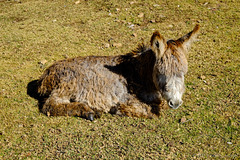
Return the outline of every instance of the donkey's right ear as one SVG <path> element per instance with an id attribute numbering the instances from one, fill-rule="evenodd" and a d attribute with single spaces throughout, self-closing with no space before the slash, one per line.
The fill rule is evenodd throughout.
<path id="1" fill-rule="evenodd" d="M 167 47 L 167 44 L 163 36 L 157 31 L 155 31 L 152 36 L 151 39 L 150 44 L 151 42 L 151 48 L 154 53 L 155 53 L 158 58 L 162 57 Z"/>

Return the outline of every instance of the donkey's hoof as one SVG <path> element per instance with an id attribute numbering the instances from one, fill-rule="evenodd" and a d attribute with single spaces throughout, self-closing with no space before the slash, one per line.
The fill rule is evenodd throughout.
<path id="1" fill-rule="evenodd" d="M 87 117 L 87 120 L 93 121 L 94 119 L 94 113 L 89 113 Z"/>
<path id="2" fill-rule="evenodd" d="M 102 112 L 96 111 L 95 114 L 95 118 L 100 118 L 102 114 Z"/>

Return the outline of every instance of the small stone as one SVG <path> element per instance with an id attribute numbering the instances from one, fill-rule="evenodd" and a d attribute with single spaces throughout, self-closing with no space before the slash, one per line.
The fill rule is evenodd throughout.
<path id="1" fill-rule="evenodd" d="M 131 5 L 135 3 L 136 2 L 132 1 L 130 3 Z"/>
<path id="2" fill-rule="evenodd" d="M 133 29 L 134 29 L 135 25 L 133 24 L 129 24 L 128 28 Z"/>
<path id="3" fill-rule="evenodd" d="M 77 4 L 78 4 L 82 1 L 79 0 L 74 3 Z"/>
<path id="4" fill-rule="evenodd" d="M 169 24 L 171 25 L 168 25 L 169 28 L 173 28 L 173 25 Z"/>
<path id="5" fill-rule="evenodd" d="M 38 62 L 38 64 L 43 65 L 47 63 L 47 60 L 43 59 L 42 60 Z"/>
<path id="6" fill-rule="evenodd" d="M 153 19 L 149 21 L 151 22 L 149 23 L 155 23 L 157 21 Z"/>
<path id="7" fill-rule="evenodd" d="M 207 78 L 203 75 L 201 75 L 200 74 L 199 79 L 203 80 Z"/>
<path id="8" fill-rule="evenodd" d="M 137 16 L 140 18 L 142 18 L 144 15 L 144 13 L 141 13 Z"/>
<path id="9" fill-rule="evenodd" d="M 182 117 L 180 120 L 180 123 L 185 123 L 186 121 L 186 117 Z"/>
<path id="10" fill-rule="evenodd" d="M 65 59 L 66 59 L 70 57 L 66 54 L 62 55 Z"/>
<path id="11" fill-rule="evenodd" d="M 109 48 L 110 46 L 110 44 L 109 43 L 105 43 L 104 46 L 105 48 Z"/>
<path id="12" fill-rule="evenodd" d="M 135 33 L 132 34 L 133 37 L 137 37 L 137 34 Z"/>
<path id="13" fill-rule="evenodd" d="M 122 44 L 120 43 L 113 43 L 113 45 L 112 46 L 117 48 L 122 47 Z"/>
<path id="14" fill-rule="evenodd" d="M 157 4 L 152 5 L 155 7 L 159 7 L 161 5 Z"/>
<path id="15" fill-rule="evenodd" d="M 206 6 L 208 3 L 209 2 L 206 2 L 202 5 Z"/>
<path id="16" fill-rule="evenodd" d="M 233 143 L 231 142 L 227 142 L 227 144 L 231 145 Z"/>

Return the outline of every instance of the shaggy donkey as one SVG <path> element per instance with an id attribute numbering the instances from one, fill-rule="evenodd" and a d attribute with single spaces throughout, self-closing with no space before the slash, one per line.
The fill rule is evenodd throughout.
<path id="1" fill-rule="evenodd" d="M 200 29 L 199 25 L 196 25 L 194 30 L 177 40 L 172 40 L 166 41 L 158 31 L 154 32 L 151 38 L 150 48 L 143 44 L 139 45 L 137 49 L 126 55 L 112 56 L 94 56 L 80 57 L 58 61 L 47 69 L 35 84 L 40 111 L 49 116 L 77 116 L 92 120 L 99 117 L 101 112 L 106 112 L 114 114 L 136 117 L 143 117 L 150 118 L 159 115 L 159 111 L 166 101 L 171 108 L 176 109 L 182 104 L 182 96 L 184 92 L 184 76 L 188 71 L 186 54 L 190 47 L 191 43 L 195 38 Z M 28 92 L 33 92 L 29 87 Z M 28 87 L 32 85 L 30 83 Z"/>

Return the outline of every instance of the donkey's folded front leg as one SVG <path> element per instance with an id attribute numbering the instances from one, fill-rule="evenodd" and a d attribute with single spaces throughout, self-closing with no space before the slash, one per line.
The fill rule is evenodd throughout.
<path id="1" fill-rule="evenodd" d="M 112 114 L 116 114 L 122 116 L 135 117 L 152 118 L 156 117 L 156 115 L 155 114 L 151 112 L 151 106 L 147 105 L 147 104 L 136 101 L 132 101 L 125 104 L 123 103 L 117 105 L 117 106 L 111 108 L 110 113 Z"/>

